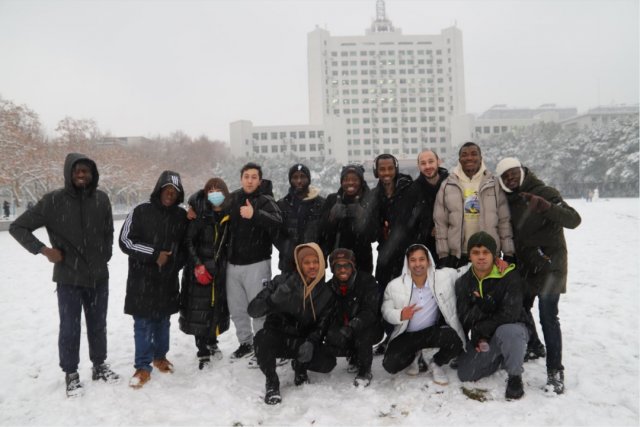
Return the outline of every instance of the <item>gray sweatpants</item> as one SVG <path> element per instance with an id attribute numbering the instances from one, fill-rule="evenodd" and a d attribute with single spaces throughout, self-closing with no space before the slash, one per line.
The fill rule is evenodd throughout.
<path id="1" fill-rule="evenodd" d="M 264 317 L 253 319 L 253 333 L 252 330 L 252 320 L 248 314 L 247 310 L 249 303 L 260 291 L 263 287 L 263 282 L 271 279 L 271 260 L 266 260 L 247 265 L 236 265 L 228 263 L 226 274 L 226 283 L 227 301 L 231 317 L 235 327 L 237 338 L 240 344 L 248 343 L 253 345 L 253 337 L 256 332 L 262 328 L 264 321 Z"/>
<path id="2" fill-rule="evenodd" d="M 509 375 L 522 375 L 524 370 L 523 365 L 529 334 L 526 326 L 522 323 L 503 324 L 497 328 L 489 343 L 491 349 L 487 352 L 476 352 L 474 347 L 469 341 L 467 344 L 467 351 L 458 357 L 458 376 L 461 381 L 475 381 L 492 374 L 500 368 L 505 369 Z"/>

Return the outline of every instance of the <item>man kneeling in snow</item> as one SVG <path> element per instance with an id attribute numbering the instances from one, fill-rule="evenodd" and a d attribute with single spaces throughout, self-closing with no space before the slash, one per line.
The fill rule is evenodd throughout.
<path id="1" fill-rule="evenodd" d="M 458 319 L 453 286 L 454 281 L 470 267 L 464 267 L 459 270 L 448 268 L 436 270 L 432 256 L 424 245 L 414 243 L 406 251 L 405 264 L 402 275 L 391 281 L 385 290 L 382 308 L 382 314 L 385 320 L 395 326 L 382 363 L 386 371 L 394 374 L 410 366 L 414 360 L 419 358 L 423 348 L 439 348 L 429 365 L 435 383 L 442 385 L 448 384 L 448 378 L 444 366 L 462 351 L 465 339 L 462 327 Z M 417 369 L 414 373 L 408 372 L 414 375 L 418 373 Z"/>
<path id="2" fill-rule="evenodd" d="M 322 351 L 321 344 L 327 331 L 331 311 L 335 302 L 333 294 L 324 282 L 325 270 L 324 256 L 319 246 L 313 242 L 296 246 L 294 250 L 294 255 L 297 271 L 275 276 L 249 304 L 248 313 L 253 319 L 267 315 L 263 328 L 254 337 L 254 346 L 259 367 L 266 377 L 266 388 L 264 402 L 271 405 L 281 403 L 278 376 L 276 372 L 276 358 L 292 358 L 295 373 L 294 384 L 298 386 L 309 382 L 307 370 L 326 373 L 332 370 L 336 363 L 335 358 Z"/>
<path id="3" fill-rule="evenodd" d="M 469 238 L 467 251 L 472 265 L 471 269 L 456 281 L 455 288 L 458 314 L 466 335 L 470 332 L 471 341 L 467 343 L 467 351 L 458 358 L 458 375 L 461 381 L 475 381 L 492 374 L 502 367 L 508 372 L 508 380 L 505 395 L 506 399 L 520 399 L 524 394 L 522 381 L 523 363 L 529 335 L 527 325 L 528 319 L 522 304 L 522 286 L 521 279 L 513 264 L 501 273 L 494 264 L 497 247 L 495 240 L 487 232 L 477 232 Z"/>

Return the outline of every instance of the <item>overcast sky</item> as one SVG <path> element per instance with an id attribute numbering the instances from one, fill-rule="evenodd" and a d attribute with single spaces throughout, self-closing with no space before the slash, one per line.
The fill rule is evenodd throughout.
<path id="1" fill-rule="evenodd" d="M 195 137 L 201 134 L 228 141 L 230 121 L 250 119 L 256 125 L 308 124 L 307 35 L 317 25 L 327 29 L 333 35 L 362 35 L 375 16 L 375 0 L 181 1 L 60 1 L 0 0 L 0 96 L 36 110 L 49 132 L 64 116 L 95 119 L 102 131 L 121 136 L 167 134 L 179 129 Z M 479 0 L 415 1 L 386 0 L 387 17 L 406 34 L 438 34 L 442 29 L 455 24 L 463 32 L 467 112 L 480 113 L 497 103 L 528 108 L 551 102 L 564 106 L 576 106 L 580 112 L 600 104 L 639 103 L 639 0 Z"/>

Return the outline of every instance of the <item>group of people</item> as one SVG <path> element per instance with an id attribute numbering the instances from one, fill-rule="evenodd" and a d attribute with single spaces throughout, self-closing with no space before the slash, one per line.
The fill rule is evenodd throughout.
<path id="1" fill-rule="evenodd" d="M 119 235 L 119 247 L 130 258 L 124 311 L 134 317 L 135 371 L 128 384 L 138 389 L 150 380 L 152 371 L 173 372 L 173 364 L 167 359 L 171 315 L 179 312 L 179 329 L 194 336 L 199 369 L 222 357 L 217 337 L 234 324 L 238 345 L 229 360 L 247 360 L 249 367 L 259 367 L 265 376 L 265 403 L 275 404 L 282 402 L 277 367 L 291 360 L 295 386 L 309 382 L 308 370 L 327 373 L 336 366 L 338 357 L 346 357 L 356 388 L 370 385 L 373 355 L 382 354 L 382 367 L 391 374 L 430 371 L 436 384 L 447 385 L 449 371 L 455 368 L 461 381 L 475 381 L 502 368 L 508 372 L 506 399 L 523 397 L 523 361 L 546 356 L 548 391 L 563 394 L 562 336 L 558 316 L 559 296 L 566 291 L 567 251 L 562 228 L 577 228 L 581 219 L 554 188 L 547 186 L 515 158 L 501 159 L 494 175 L 485 167 L 479 145 L 469 141 L 460 147 L 458 166 L 447 172 L 436 153 L 426 149 L 417 157 L 420 174 L 415 180 L 400 172 L 397 158 L 383 153 L 374 160 L 375 187 L 369 188 L 362 165 L 348 164 L 341 169 L 339 190 L 323 198 L 311 184 L 309 167 L 299 163 L 289 168 L 289 194 L 276 201 L 258 163 L 248 162 L 240 171 L 241 188 L 230 193 L 223 178 L 212 178 L 182 206 L 186 195 L 178 172 L 163 171 L 148 201 L 136 206 L 125 219 Z M 11 224 L 10 234 L 33 254 L 43 254 L 53 263 L 60 315 L 59 355 L 69 397 L 83 392 L 78 373 L 81 311 L 84 307 L 93 380 L 116 382 L 120 378 L 106 363 L 106 317 L 108 297 L 108 266 L 113 244 L 113 223 L 108 196 L 97 189 L 99 175 L 95 162 L 80 153 L 68 154 L 64 169 L 65 187 L 48 194 Z M 537 296 L 545 347 L 539 339 L 531 310 Z M 52 247 L 37 240 L 32 231 L 45 225 Z M 279 250 L 279 275 L 271 276 L 272 246 Z M 438 349 L 431 359 L 422 351 L 428 348 Z M 378 242 L 375 264 L 371 244 Z M 325 276 L 327 263 L 333 276 Z"/>

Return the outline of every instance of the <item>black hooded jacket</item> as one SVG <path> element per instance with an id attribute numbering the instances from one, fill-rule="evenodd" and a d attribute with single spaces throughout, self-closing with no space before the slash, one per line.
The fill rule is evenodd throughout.
<path id="1" fill-rule="evenodd" d="M 322 209 L 322 215 L 320 225 L 319 243 L 326 258 L 335 248 L 347 248 L 354 252 L 358 269 L 369 273 L 373 273 L 373 261 L 371 244 L 377 236 L 377 229 L 371 216 L 370 199 L 369 195 L 370 191 L 366 181 L 362 180 L 362 188 L 360 194 L 355 197 L 346 196 L 341 188 L 335 193 L 330 194 L 326 199 Z M 337 219 L 332 217 L 331 212 L 333 207 L 338 204 L 346 206 L 346 217 Z"/>
<path id="2" fill-rule="evenodd" d="M 371 274 L 361 271 L 354 271 L 351 277 L 344 287 L 344 292 L 341 283 L 339 283 L 335 276 L 327 283 L 334 295 L 336 302 L 332 314 L 330 327 L 338 327 L 348 326 L 352 328 L 354 333 L 359 334 L 380 322 L 379 311 L 379 301 L 378 284 Z"/>
<path id="3" fill-rule="evenodd" d="M 121 250 L 129 256 L 129 269 L 124 313 L 149 318 L 155 318 L 176 313 L 179 307 L 179 285 L 178 274 L 186 259 L 186 251 L 183 247 L 183 240 L 188 223 L 185 210 L 178 205 L 184 201 L 184 192 L 179 174 L 171 171 L 164 171 L 159 178 L 149 200 L 137 206 L 126 218 L 121 231 L 119 242 Z M 163 206 L 160 200 L 161 187 L 170 184 L 178 188 L 178 197 L 174 205 L 167 207 Z M 161 251 L 171 251 L 172 255 L 164 266 L 160 268 L 156 262 Z"/>
<path id="4" fill-rule="evenodd" d="M 211 203 L 208 201 L 203 189 L 189 199 L 189 205 L 195 208 L 198 216 L 189 223 L 185 238 L 185 243 L 188 254 L 188 259 L 183 270 L 180 300 L 180 308 L 179 327 L 185 333 L 197 336 L 215 337 L 229 328 L 229 313 L 226 297 L 226 273 L 227 253 L 229 237 L 229 215 L 223 211 L 215 212 Z M 194 267 L 199 264 L 204 265 L 213 278 L 213 283 L 206 285 L 199 284 L 194 275 Z"/>
<path id="5" fill-rule="evenodd" d="M 66 156 L 64 167 L 65 187 L 46 194 L 37 204 L 18 217 L 10 226 L 10 233 L 20 244 L 33 254 L 38 254 L 45 245 L 33 235 L 33 231 L 45 225 L 52 247 L 62 251 L 63 260 L 54 265 L 53 274 L 53 282 L 88 287 L 95 287 L 96 282 L 107 281 L 109 276 L 107 264 L 112 255 L 113 237 L 113 225 L 111 205 L 108 196 L 98 189 L 99 175 L 95 162 L 83 154 L 71 153 Z M 74 188 L 72 181 L 72 169 L 79 160 L 85 162 L 90 166 L 93 176 L 90 185 L 84 189 Z"/>
<path id="6" fill-rule="evenodd" d="M 283 223 L 274 242 L 279 252 L 279 268 L 281 272 L 286 272 L 295 271 L 295 263 L 293 257 L 294 248 L 301 243 L 318 242 L 320 217 L 325 199 L 319 195 L 319 191 L 313 187 L 309 187 L 308 194 L 304 199 L 300 199 L 296 194 L 293 188 L 290 189 L 288 194 L 277 202 L 282 213 Z"/>

